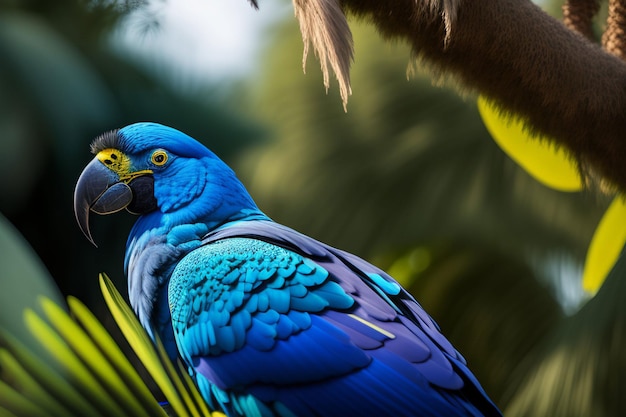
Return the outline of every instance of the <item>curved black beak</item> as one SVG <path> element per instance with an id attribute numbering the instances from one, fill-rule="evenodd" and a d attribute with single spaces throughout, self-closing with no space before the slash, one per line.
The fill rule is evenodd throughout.
<path id="1" fill-rule="evenodd" d="M 77 182 L 74 194 L 74 206 L 75 216 L 82 232 L 92 244 L 96 245 L 91 235 L 89 227 L 89 212 L 93 211 L 98 214 L 110 214 L 121 210 L 129 206 L 133 200 L 133 193 L 131 188 L 128 184 L 121 182 L 119 176 L 114 172 L 108 168 L 98 159 L 94 158 L 86 167 L 81 174 Z"/>

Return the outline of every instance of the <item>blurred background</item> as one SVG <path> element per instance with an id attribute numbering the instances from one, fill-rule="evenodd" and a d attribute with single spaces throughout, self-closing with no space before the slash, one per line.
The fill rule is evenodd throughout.
<path id="1" fill-rule="evenodd" d="M 78 229 L 73 214 L 73 188 L 82 169 L 92 157 L 88 145 L 97 134 L 138 121 L 155 121 L 178 128 L 206 144 L 236 170 L 261 208 L 273 219 L 340 248 L 356 253 L 390 272 L 414 294 L 464 356 L 492 398 L 510 415 L 619 415 L 625 408 L 618 399 L 623 385 L 622 336 L 621 280 L 612 278 L 591 302 L 581 287 L 582 266 L 591 237 L 610 200 L 596 192 L 562 193 L 539 184 L 506 156 L 488 135 L 476 108 L 476 97 L 443 85 L 433 86 L 428 73 L 419 69 L 406 77 L 412 54 L 406 44 L 382 40 L 370 26 L 351 19 L 356 51 L 351 75 L 353 92 L 345 114 L 335 83 L 326 94 L 316 58 L 310 55 L 305 75 L 301 67 L 302 42 L 289 0 L 262 0 L 257 12 L 244 0 L 192 0 L 162 1 L 0 0 L 0 211 L 31 246 L 64 295 L 75 295 L 99 314 L 105 315 L 97 279 L 99 272 L 106 272 L 124 292 L 123 260 L 126 238 L 134 219 L 129 213 L 91 220 L 98 248 L 91 246 Z M 542 7 L 559 17 L 560 2 L 542 2 Z M 14 262 L 8 252 L 0 253 L 0 266 Z M 19 280 L 2 282 L 5 295 Z M 0 233 L 10 233 L 5 224 Z"/>

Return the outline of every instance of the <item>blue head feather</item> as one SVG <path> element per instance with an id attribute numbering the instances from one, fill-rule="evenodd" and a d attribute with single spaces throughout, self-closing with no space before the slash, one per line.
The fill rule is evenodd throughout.
<path id="1" fill-rule="evenodd" d="M 180 224 L 203 223 L 212 227 L 229 221 L 242 219 L 250 215 L 259 216 L 261 213 L 245 188 L 237 178 L 234 172 L 212 152 L 199 142 L 182 132 L 160 124 L 148 122 L 141 122 L 124 127 L 117 132 L 118 148 L 131 159 L 133 170 L 152 169 L 154 179 L 154 193 L 159 208 L 158 212 L 139 222 L 135 234 L 144 232 L 147 227 L 154 227 L 158 224 L 170 228 Z M 168 154 L 168 161 L 163 167 L 155 167 L 150 160 L 152 152 L 159 149 L 165 150 Z"/>
<path id="2" fill-rule="evenodd" d="M 186 134 L 173 128 L 153 122 L 139 122 L 122 128 L 118 131 L 120 140 L 120 149 L 130 154 L 137 154 L 159 147 L 170 151 L 180 156 L 195 158 L 200 158 L 206 156 L 218 159 L 212 152 L 199 142 Z"/>

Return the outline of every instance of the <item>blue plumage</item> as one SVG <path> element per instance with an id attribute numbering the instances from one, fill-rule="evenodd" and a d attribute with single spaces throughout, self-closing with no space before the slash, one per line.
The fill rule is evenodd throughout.
<path id="1" fill-rule="evenodd" d="M 104 214 L 131 207 L 144 208 L 129 237 L 125 262 L 131 304 L 149 334 L 159 333 L 171 357 L 181 356 L 208 403 L 232 416 L 329 416 L 360 415 L 430 416 L 475 416 L 500 414 L 467 367 L 464 361 L 420 305 L 386 273 L 354 255 L 331 247 L 270 220 L 257 207 L 231 169 L 198 142 L 176 130 L 153 123 L 138 123 L 97 138 L 92 147 L 97 157 L 84 171 L 76 187 L 75 206 L 78 221 L 88 238 L 88 210 Z M 108 178 L 104 190 L 93 192 L 95 182 L 102 189 L 102 176 Z M 136 183 L 136 171 L 153 180 Z M 131 162 L 125 165 L 116 162 L 124 156 Z M 136 201 L 148 195 L 154 202 Z M 119 181 L 110 181 L 111 173 L 112 169 Z"/>

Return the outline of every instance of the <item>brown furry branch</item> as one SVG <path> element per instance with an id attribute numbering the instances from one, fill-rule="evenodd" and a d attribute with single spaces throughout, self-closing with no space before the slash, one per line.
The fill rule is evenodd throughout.
<path id="1" fill-rule="evenodd" d="M 570 151 L 584 168 L 590 168 L 626 192 L 626 64 L 544 12 L 529 0 L 294 0 L 297 10 L 310 10 L 311 14 L 299 13 L 301 28 L 306 28 L 305 39 L 311 39 L 317 55 L 324 57 L 336 73 L 343 91 L 349 92 L 349 80 L 345 62 L 350 62 L 352 54 L 350 33 L 343 13 L 330 18 L 319 10 L 342 10 L 372 22 L 385 37 L 404 39 L 411 44 L 416 55 L 438 73 L 452 76 L 466 88 L 488 97 L 504 110 L 526 118 L 532 130 L 547 135 Z M 315 28 L 315 24 L 325 24 L 333 27 Z"/>

